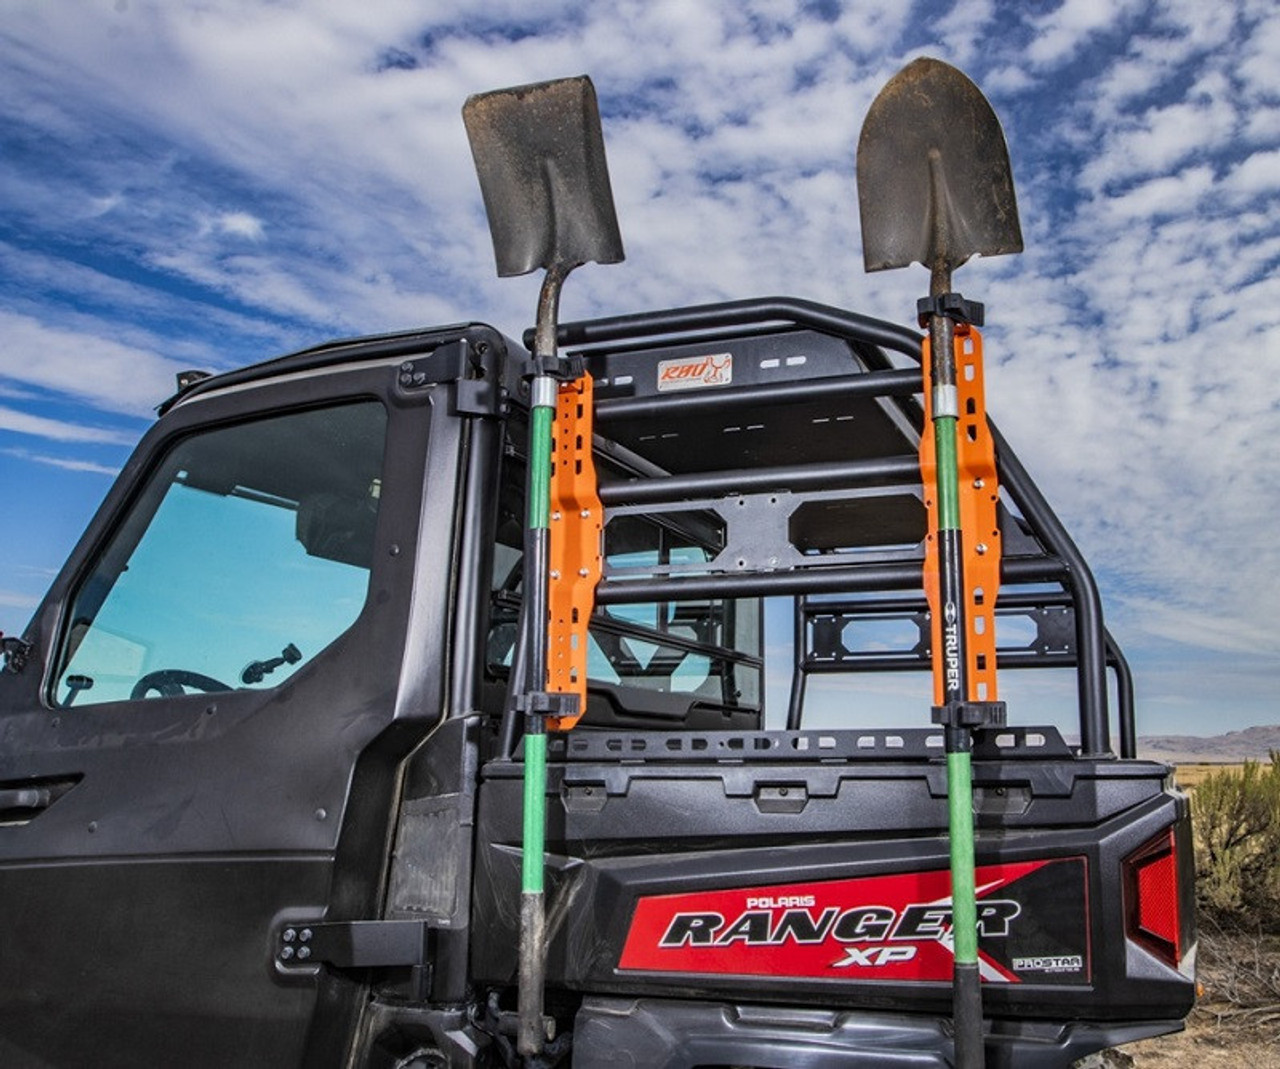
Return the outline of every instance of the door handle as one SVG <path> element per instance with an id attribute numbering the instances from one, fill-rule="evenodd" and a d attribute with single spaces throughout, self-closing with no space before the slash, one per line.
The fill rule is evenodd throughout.
<path id="1" fill-rule="evenodd" d="M 27 823 L 43 812 L 80 782 L 82 775 L 0 783 L 0 823 L 17 824 Z"/>
<path id="2" fill-rule="evenodd" d="M 31 786 L 25 787 L 0 789 L 0 813 L 10 810 L 42 810 L 48 807 L 54 798 L 49 787 Z"/>

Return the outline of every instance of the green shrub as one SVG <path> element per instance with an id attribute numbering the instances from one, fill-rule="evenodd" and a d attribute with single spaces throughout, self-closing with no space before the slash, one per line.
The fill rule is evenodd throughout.
<path id="1" fill-rule="evenodd" d="M 1225 770 L 1211 774 L 1194 789 L 1191 798 L 1197 869 L 1197 893 L 1200 907 L 1222 919 L 1248 920 L 1272 929 L 1280 925 L 1280 752 L 1272 752 L 1270 763 L 1246 762 L 1242 770 Z"/>

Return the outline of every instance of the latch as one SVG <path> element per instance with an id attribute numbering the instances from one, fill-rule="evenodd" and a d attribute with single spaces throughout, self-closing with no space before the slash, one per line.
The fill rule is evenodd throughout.
<path id="1" fill-rule="evenodd" d="M 803 812 L 808 802 L 808 787 L 803 783 L 792 784 L 760 785 L 755 789 L 755 805 L 761 813 L 788 814 L 797 814 Z"/>

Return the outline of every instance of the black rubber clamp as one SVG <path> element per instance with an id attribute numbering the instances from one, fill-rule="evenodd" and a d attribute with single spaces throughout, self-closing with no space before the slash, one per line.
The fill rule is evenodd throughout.
<path id="1" fill-rule="evenodd" d="M 932 720 L 934 724 L 949 727 L 958 727 L 974 729 L 1001 728 L 1007 726 L 1007 708 L 1005 702 L 954 702 L 932 708 Z"/>
<path id="2" fill-rule="evenodd" d="M 565 357 L 534 354 L 528 358 L 523 375 L 524 379 L 542 376 L 548 376 L 562 382 L 574 381 L 587 373 L 585 356 L 578 354 L 571 354 Z"/>
<path id="3" fill-rule="evenodd" d="M 527 715 L 553 716 L 563 718 L 579 715 L 579 698 L 578 694 L 539 691 L 518 695 L 515 701 L 516 710 Z"/>
<path id="4" fill-rule="evenodd" d="M 935 315 L 945 316 L 955 321 L 979 327 L 983 326 L 984 321 L 985 307 L 981 302 L 967 300 L 958 293 L 951 292 L 934 297 L 920 298 L 917 303 L 918 322 L 921 327 L 926 327 L 931 317 Z"/>

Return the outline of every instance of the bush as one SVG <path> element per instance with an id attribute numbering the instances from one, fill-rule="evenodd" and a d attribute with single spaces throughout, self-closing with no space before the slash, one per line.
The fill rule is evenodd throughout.
<path id="1" fill-rule="evenodd" d="M 1197 892 L 1200 908 L 1222 920 L 1248 921 L 1276 931 L 1280 926 L 1280 752 L 1272 752 L 1269 764 L 1248 761 L 1241 770 L 1225 770 L 1211 774 L 1194 789 L 1191 798 L 1197 869 Z"/>

